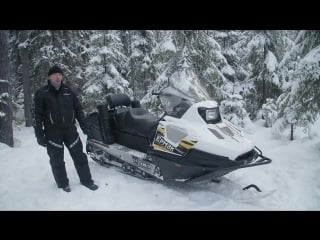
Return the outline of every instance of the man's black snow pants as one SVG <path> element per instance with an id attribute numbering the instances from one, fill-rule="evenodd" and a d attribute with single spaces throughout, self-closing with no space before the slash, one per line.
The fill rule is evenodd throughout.
<path id="1" fill-rule="evenodd" d="M 47 141 L 47 152 L 50 158 L 50 163 L 55 180 L 59 188 L 63 188 L 69 184 L 64 159 L 64 147 L 63 142 L 68 149 L 72 158 L 79 177 L 82 184 L 88 184 L 93 183 L 92 177 L 90 171 L 88 164 L 88 160 L 86 155 L 83 151 L 83 146 L 75 125 L 71 125 L 70 127 L 66 128 L 59 128 L 50 126 L 45 128 L 45 133 Z"/>

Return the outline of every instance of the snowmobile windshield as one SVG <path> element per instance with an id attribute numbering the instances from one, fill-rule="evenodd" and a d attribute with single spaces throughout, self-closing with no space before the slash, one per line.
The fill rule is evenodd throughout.
<path id="1" fill-rule="evenodd" d="M 182 91 L 178 89 L 171 86 L 169 86 L 160 91 L 159 97 L 160 97 L 163 107 L 166 112 L 167 115 L 178 118 L 181 118 L 186 111 L 194 104 L 198 102 L 207 100 L 206 98 L 197 96 L 196 94 L 182 92 Z"/>

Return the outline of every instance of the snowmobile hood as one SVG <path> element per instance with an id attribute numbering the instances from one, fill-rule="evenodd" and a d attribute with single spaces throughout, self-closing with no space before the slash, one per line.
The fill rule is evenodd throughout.
<path id="1" fill-rule="evenodd" d="M 252 150 L 254 147 L 253 143 L 244 137 L 242 132 L 235 127 L 226 120 L 222 120 L 222 122 L 215 124 L 208 124 L 197 114 L 188 116 L 194 120 L 189 120 L 184 114 L 183 118 L 179 119 L 169 116 L 165 116 L 166 123 L 163 125 L 174 125 L 178 128 L 184 128 L 184 131 L 188 133 L 186 138 L 196 142 L 192 147 L 201 151 L 216 155 L 227 157 L 231 160 L 235 160 L 239 156 Z"/>
<path id="2" fill-rule="evenodd" d="M 195 148 L 205 152 L 211 153 L 216 155 L 228 157 L 231 160 L 235 160 L 239 156 L 252 150 L 254 147 L 253 143 L 233 130 L 224 123 L 223 122 L 219 124 L 208 124 L 208 127 L 202 127 L 202 132 L 197 129 L 201 135 L 200 139 L 194 147 Z"/>

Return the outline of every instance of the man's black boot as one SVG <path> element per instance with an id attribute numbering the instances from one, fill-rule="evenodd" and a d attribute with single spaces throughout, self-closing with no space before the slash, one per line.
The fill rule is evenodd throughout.
<path id="1" fill-rule="evenodd" d="M 98 189 L 99 188 L 98 185 L 94 184 L 95 183 L 90 183 L 88 184 L 83 184 L 83 185 L 91 190 L 93 190 L 93 191 Z"/>
<path id="2" fill-rule="evenodd" d="M 69 185 L 66 186 L 62 188 L 65 192 L 71 192 L 71 189 Z"/>

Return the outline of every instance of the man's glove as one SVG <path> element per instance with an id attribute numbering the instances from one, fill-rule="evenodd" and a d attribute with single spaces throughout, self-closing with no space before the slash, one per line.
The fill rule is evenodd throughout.
<path id="1" fill-rule="evenodd" d="M 46 147 L 47 145 L 45 137 L 43 136 L 44 137 L 39 137 L 38 136 L 37 141 L 40 146 Z"/>
<path id="2" fill-rule="evenodd" d="M 80 126 L 82 131 L 84 135 L 88 135 L 90 131 L 89 126 L 88 128 L 86 124 L 85 126 Z"/>
<path id="3" fill-rule="evenodd" d="M 35 133 L 37 140 L 38 144 L 44 147 L 46 147 L 47 143 L 45 136 L 44 130 L 40 128 L 35 128 Z"/>
<path id="4" fill-rule="evenodd" d="M 89 134 L 90 136 L 90 130 L 91 129 L 88 128 L 84 129 L 83 133 L 88 136 Z"/>

